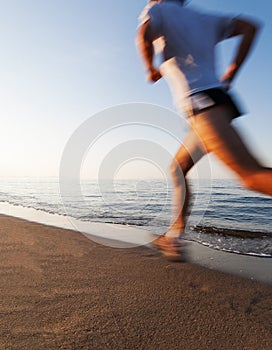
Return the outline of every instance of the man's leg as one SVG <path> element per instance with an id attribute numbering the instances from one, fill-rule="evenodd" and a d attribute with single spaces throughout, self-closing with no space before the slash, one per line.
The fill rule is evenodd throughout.
<path id="1" fill-rule="evenodd" d="M 263 167 L 259 163 L 251 154 L 237 132 L 230 123 L 230 116 L 228 107 L 221 106 L 217 106 L 206 111 L 194 117 L 192 125 L 194 129 L 200 137 L 208 152 L 212 152 L 224 163 L 239 176 L 245 186 L 250 189 L 272 196 L 272 169 Z"/>
<path id="2" fill-rule="evenodd" d="M 206 153 L 202 144 L 198 136 L 192 128 L 187 135 L 182 145 L 177 152 L 171 165 L 171 172 L 174 186 L 173 199 L 172 214 L 173 220 L 171 225 L 169 229 L 164 236 L 168 237 L 180 237 L 184 230 L 186 222 L 186 218 L 188 211 L 191 196 L 190 193 L 186 178 L 188 172 Z"/>

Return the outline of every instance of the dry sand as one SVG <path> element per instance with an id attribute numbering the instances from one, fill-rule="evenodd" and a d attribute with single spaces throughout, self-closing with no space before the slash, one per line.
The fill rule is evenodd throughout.
<path id="1" fill-rule="evenodd" d="M 84 236 L 76 232 L 60 229 L 5 216 L 0 216 L 0 349 L 51 349 L 145 349 L 222 350 L 272 350 L 272 290 L 271 285 L 258 282 L 188 263 L 180 264 L 167 262 L 155 252 L 144 247 L 129 249 L 115 249 L 96 244 Z"/>

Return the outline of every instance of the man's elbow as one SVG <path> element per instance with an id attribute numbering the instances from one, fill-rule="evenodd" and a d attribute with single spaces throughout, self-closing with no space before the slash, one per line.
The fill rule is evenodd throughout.
<path id="1" fill-rule="evenodd" d="M 261 30 L 263 26 L 264 25 L 260 22 L 252 21 L 250 21 L 247 30 L 248 33 L 252 35 L 251 36 L 255 37 Z"/>
<path id="2" fill-rule="evenodd" d="M 263 25 L 260 21 L 252 20 L 241 18 L 237 18 L 235 21 L 233 33 L 235 35 L 247 35 L 253 37 L 260 31 Z"/>

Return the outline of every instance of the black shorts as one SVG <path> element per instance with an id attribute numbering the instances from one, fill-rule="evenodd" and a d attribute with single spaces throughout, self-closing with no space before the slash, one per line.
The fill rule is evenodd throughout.
<path id="1" fill-rule="evenodd" d="M 190 95 L 190 98 L 194 115 L 201 113 L 210 108 L 221 105 L 229 106 L 232 114 L 232 118 L 237 118 L 243 114 L 232 96 L 226 90 L 219 88 L 213 88 L 194 93 Z"/>

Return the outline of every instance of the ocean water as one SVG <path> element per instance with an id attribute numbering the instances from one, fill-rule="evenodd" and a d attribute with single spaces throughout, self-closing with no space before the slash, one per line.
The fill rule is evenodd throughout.
<path id="1" fill-rule="evenodd" d="M 172 189 L 171 182 L 166 180 L 121 180 L 109 181 L 81 180 L 81 193 L 74 191 L 72 187 L 60 193 L 60 188 L 58 178 L 15 178 L 0 178 L 0 203 L 20 207 L 30 208 L 48 213 L 75 218 L 83 222 L 120 224 L 144 229 L 160 235 L 165 232 L 171 220 L 171 207 Z M 267 257 L 272 257 L 272 201 L 270 197 L 246 190 L 233 180 L 203 180 L 192 179 L 189 184 L 193 195 L 191 209 L 184 237 L 216 249 L 243 254 Z"/>

